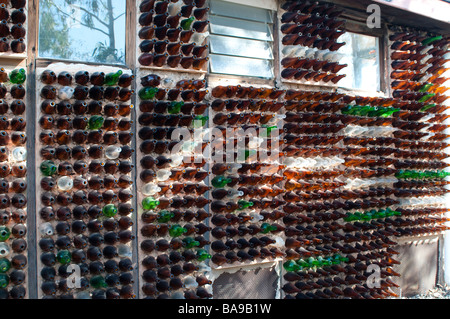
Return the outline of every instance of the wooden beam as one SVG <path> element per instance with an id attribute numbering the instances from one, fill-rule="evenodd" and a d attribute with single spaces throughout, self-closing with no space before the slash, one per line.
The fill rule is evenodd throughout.
<path id="1" fill-rule="evenodd" d="M 137 48 L 136 50 L 137 42 L 136 44 L 137 32 L 137 5 L 136 0 L 127 0 L 126 3 L 126 50 L 126 64 L 130 69 L 134 70 L 136 66 L 136 54 Z"/>
<path id="2" fill-rule="evenodd" d="M 27 224 L 28 258 L 28 273 L 27 277 L 28 289 L 28 299 L 37 299 L 39 289 L 38 285 L 37 252 L 37 222 L 36 189 L 37 185 L 36 170 L 36 126 L 37 128 L 36 96 L 35 92 L 36 88 L 36 65 L 35 63 L 38 51 L 39 13 L 39 0 L 28 0 L 28 14 L 27 18 L 28 24 L 27 36 L 28 40 L 27 47 L 27 82 L 26 115 L 28 124 L 26 129 L 27 141 L 27 180 L 29 181 L 27 189 Z"/>

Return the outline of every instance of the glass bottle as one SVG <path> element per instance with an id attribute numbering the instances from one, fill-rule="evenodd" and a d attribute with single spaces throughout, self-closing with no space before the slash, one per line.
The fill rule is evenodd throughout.
<path id="1" fill-rule="evenodd" d="M 26 73 L 25 69 L 21 69 L 23 68 L 19 69 L 14 69 L 14 70 L 10 72 L 9 77 L 10 82 L 14 84 L 22 84 L 25 82 L 26 78 Z"/>

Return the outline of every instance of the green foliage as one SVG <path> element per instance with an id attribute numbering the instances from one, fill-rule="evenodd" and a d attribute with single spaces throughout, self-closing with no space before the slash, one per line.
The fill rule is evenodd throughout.
<path id="1" fill-rule="evenodd" d="M 124 55 L 120 54 L 118 50 L 107 45 L 106 40 L 105 42 L 101 42 L 97 43 L 97 45 L 92 55 L 94 58 L 96 62 L 102 62 L 113 63 L 119 61 L 123 61 L 124 59 Z"/>
<path id="2" fill-rule="evenodd" d="M 39 45 L 41 54 L 45 56 L 58 56 L 64 59 L 70 58 L 69 46 L 70 42 L 68 35 L 68 27 L 65 17 L 57 14 L 55 9 L 52 5 L 50 1 L 44 1 L 41 1 L 40 8 L 41 13 L 40 16 Z"/>
<path id="3" fill-rule="evenodd" d="M 124 15 L 124 13 L 114 17 L 114 11 L 113 2 L 118 0 L 40 0 L 40 19 L 39 46 L 40 55 L 46 57 L 55 57 L 65 59 L 81 59 L 91 61 L 111 63 L 124 62 L 124 54 L 116 49 L 114 25 L 117 19 Z M 96 48 L 90 53 L 74 49 L 70 33 L 70 29 L 73 24 L 82 25 L 82 33 L 86 33 L 87 38 L 92 37 L 91 30 L 95 33 L 100 32 L 109 39 L 105 41 L 97 43 Z"/>

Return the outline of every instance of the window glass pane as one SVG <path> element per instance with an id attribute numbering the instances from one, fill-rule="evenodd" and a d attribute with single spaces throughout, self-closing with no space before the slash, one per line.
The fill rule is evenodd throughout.
<path id="1" fill-rule="evenodd" d="M 211 28 L 211 32 L 215 34 L 227 35 L 231 36 L 254 39 L 270 41 L 272 40 L 272 36 L 267 24 L 236 19 L 224 17 L 214 16 L 210 16 Z"/>
<path id="2" fill-rule="evenodd" d="M 211 52 L 214 53 L 229 55 L 258 58 L 265 59 L 272 59 L 272 53 L 271 48 L 268 42 L 245 39 L 212 35 L 210 37 Z"/>
<path id="3" fill-rule="evenodd" d="M 122 0 L 40 0 L 39 11 L 39 57 L 65 59 L 79 61 L 118 64 L 125 64 L 125 23 L 126 1 Z"/>
<path id="4" fill-rule="evenodd" d="M 369 91 L 380 91 L 380 63 L 379 38 L 377 37 L 369 36 L 348 32 L 342 36 L 339 41 L 347 42 L 338 52 L 344 55 L 340 62 L 343 64 L 348 64 L 348 67 L 343 69 L 339 74 L 348 74 L 338 85 L 347 88 L 366 90 Z"/>
<path id="5" fill-rule="evenodd" d="M 211 71 L 214 73 L 248 76 L 266 78 L 273 78 L 272 67 L 270 61 L 266 60 L 253 59 L 218 55 L 212 54 L 210 55 L 211 67 Z"/>
<path id="6" fill-rule="evenodd" d="M 273 73 L 272 69 L 273 49 L 273 43 L 272 30 L 273 26 L 271 17 L 274 13 L 269 10 L 256 7 L 251 7 L 235 3 L 225 2 L 218 0 L 210 0 L 211 14 L 209 18 L 210 22 L 210 69 L 212 73 L 246 76 L 264 78 L 273 78 Z"/>
<path id="7" fill-rule="evenodd" d="M 239 10 L 236 10 L 236 4 L 228 2 L 219 1 L 211 1 L 211 13 L 223 16 L 232 17 L 248 20 L 264 22 L 268 23 L 272 23 L 272 17 L 268 10 L 263 9 L 259 8 L 242 5 L 239 6 Z"/>

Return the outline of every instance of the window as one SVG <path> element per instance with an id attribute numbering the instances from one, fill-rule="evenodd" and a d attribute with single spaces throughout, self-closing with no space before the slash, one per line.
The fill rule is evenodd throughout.
<path id="1" fill-rule="evenodd" d="M 45 58 L 62 59 L 115 64 L 125 64 L 125 23 L 126 1 L 122 0 L 41 0 L 39 7 L 39 56 Z"/>
<path id="2" fill-rule="evenodd" d="M 273 22 L 272 11 L 264 9 L 216 0 L 212 0 L 210 6 L 210 61 L 211 73 L 267 78 L 273 78 L 273 54 L 272 49 L 273 43 L 272 30 Z"/>
<path id="3" fill-rule="evenodd" d="M 348 67 L 344 68 L 339 74 L 348 74 L 345 78 L 339 82 L 339 86 L 352 89 L 358 89 L 368 91 L 381 91 L 380 62 L 380 38 L 372 36 L 348 32 L 339 38 L 339 42 L 347 42 L 338 52 L 344 55 L 340 61 L 341 64 L 348 64 Z"/>

